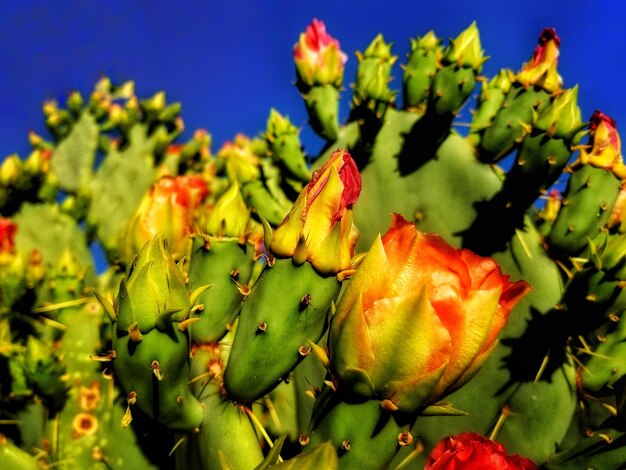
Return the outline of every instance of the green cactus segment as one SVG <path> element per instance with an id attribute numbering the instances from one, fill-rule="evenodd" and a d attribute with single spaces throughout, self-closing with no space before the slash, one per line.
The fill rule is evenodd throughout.
<path id="1" fill-rule="evenodd" d="M 60 212 L 58 206 L 50 204 L 24 204 L 19 212 L 15 215 L 14 220 L 19 225 L 19 230 L 16 235 L 16 245 L 19 252 L 30 254 L 34 250 L 38 250 L 47 264 L 54 265 L 58 263 L 67 247 L 72 247 L 74 255 L 80 264 L 86 268 L 93 265 L 92 257 L 87 245 L 85 234 L 73 218 Z"/>
<path id="2" fill-rule="evenodd" d="M 442 116 L 454 114 L 470 95 L 476 84 L 476 76 L 482 69 L 482 64 L 486 59 L 481 48 L 478 30 L 474 22 L 456 38 L 453 39 L 443 55 L 442 66 L 435 75 L 429 96 L 428 113 L 433 112 Z"/>
<path id="3" fill-rule="evenodd" d="M 254 264 L 253 255 L 253 247 L 246 243 L 241 244 L 237 239 L 212 239 L 204 240 L 200 235 L 194 238 L 189 271 L 189 279 L 191 290 L 207 285 L 211 286 L 198 297 L 197 303 L 204 306 L 192 314 L 191 318 L 199 318 L 198 322 L 190 325 L 190 334 L 192 342 L 197 343 L 211 342 L 220 340 L 232 326 L 238 314 L 251 278 Z"/>
<path id="4" fill-rule="evenodd" d="M 84 190 L 93 176 L 93 168 L 98 144 L 99 130 L 93 116 L 84 111 L 74 124 L 70 133 L 57 145 L 51 160 L 51 170 L 58 180 L 60 188 L 69 192 L 77 192 Z"/>
<path id="5" fill-rule="evenodd" d="M 65 368 L 57 356 L 52 352 L 51 348 L 33 336 L 30 336 L 27 341 L 24 359 L 24 369 L 27 382 L 35 394 L 40 397 L 45 407 L 54 415 L 63 407 L 67 398 L 67 390 L 68 386 L 63 377 L 65 373 Z"/>
<path id="6" fill-rule="evenodd" d="M 4 435 L 0 434 L 0 467 L 6 469 L 33 470 L 41 470 L 41 466 L 36 458 L 18 447 Z"/>
<path id="7" fill-rule="evenodd" d="M 489 127 L 484 129 L 477 149 L 478 157 L 485 162 L 496 162 L 510 153 L 524 138 L 526 130 L 533 120 L 533 112 L 540 113 L 550 103 L 550 94 L 543 89 L 535 88 L 526 89 L 519 84 L 514 83 Z"/>
<path id="8" fill-rule="evenodd" d="M 272 389 L 296 367 L 300 360 L 310 352 L 309 341 L 318 342 L 328 325 L 328 311 L 339 292 L 340 284 L 335 276 L 325 277 L 317 273 L 308 262 L 296 267 L 290 259 L 279 259 L 270 267 L 265 270 L 244 302 L 229 359 L 229 364 L 237 364 L 226 368 L 224 380 L 228 396 L 235 401 L 247 403 L 256 400 Z"/>
<path id="9" fill-rule="evenodd" d="M 467 137 L 468 141 L 475 147 L 480 141 L 480 134 L 491 125 L 494 118 L 503 104 L 507 93 L 510 89 L 513 78 L 513 72 L 508 69 L 503 69 L 494 77 L 488 82 L 483 82 L 481 92 L 478 98 L 475 112 L 473 113 L 470 132 Z"/>
<path id="10" fill-rule="evenodd" d="M 339 89 L 333 85 L 324 85 L 322 86 L 313 86 L 303 95 L 309 119 L 309 123 L 314 131 L 319 135 L 329 141 L 333 141 L 337 138 L 339 130 Z"/>
<path id="11" fill-rule="evenodd" d="M 466 244 L 479 252 L 488 253 L 490 248 L 494 252 L 509 240 L 515 228 L 521 226 L 526 213 L 540 195 L 547 193 L 550 186 L 555 183 L 570 159 L 573 146 L 578 143 L 582 126 L 579 109 L 576 103 L 577 88 L 563 92 L 536 117 L 533 128 L 523 139 L 515 163 L 507 174 L 500 192 L 487 202 L 481 204 L 479 214 L 471 229 L 466 235 Z M 499 224 L 495 227 L 492 220 L 498 220 Z"/>
<path id="12" fill-rule="evenodd" d="M 358 65 L 353 92 L 353 104 L 349 120 L 358 122 L 361 135 L 361 144 L 365 149 L 369 146 L 380 129 L 385 114 L 395 99 L 395 93 L 387 86 L 391 80 L 391 69 L 397 58 L 391 54 L 391 43 L 385 43 L 383 36 L 378 34 L 363 53 L 357 52 Z"/>
<path id="13" fill-rule="evenodd" d="M 339 470 L 339 461 L 337 453 L 330 442 L 326 442 L 307 449 L 302 453 L 288 460 L 266 467 L 258 468 L 254 470 L 263 470 L 267 468 L 283 470 L 315 470 L 319 469 L 330 470 Z"/>
<path id="14" fill-rule="evenodd" d="M 391 213 L 396 211 L 408 220 L 415 220 L 421 230 L 438 232 L 452 245 L 461 246 L 462 232 L 468 228 L 476 217 L 475 202 L 491 198 L 500 189 L 501 180 L 491 168 L 476 161 L 471 148 L 459 135 L 452 134 L 441 144 L 434 158 L 426 159 L 422 153 L 405 154 L 407 147 L 403 145 L 403 135 L 409 131 L 416 121 L 416 114 L 389 109 L 384 124 L 377 137 L 367 162 L 360 161 L 356 155 L 357 164 L 365 166 L 360 171 L 362 179 L 362 190 L 359 203 L 354 207 L 355 223 L 361 233 L 357 248 L 365 251 L 379 233 L 384 233 L 388 227 Z M 345 143 L 351 144 L 351 128 L 347 128 L 344 135 Z M 325 162 L 330 154 L 330 150 L 319 159 Z M 418 160 L 424 163 L 415 172 Z"/>
<path id="15" fill-rule="evenodd" d="M 117 320 L 114 324 L 113 346 L 116 352 L 114 367 L 116 376 L 125 392 L 130 395 L 134 392 L 138 409 L 167 428 L 176 431 L 188 431 L 198 427 L 202 419 L 202 407 L 192 394 L 187 384 L 190 370 L 189 353 L 189 339 L 185 321 L 189 318 L 191 306 L 182 274 L 167 251 L 163 235 L 159 235 L 146 244 L 122 281 L 117 299 Z"/>
<path id="16" fill-rule="evenodd" d="M 623 445 L 624 434 L 611 429 L 605 429 L 593 436 L 585 438 L 575 445 L 558 453 L 548 462 L 542 468 L 549 470 L 564 470 L 581 468 L 594 469 L 612 469 L 622 467 L 626 459 L 626 446 Z"/>
<path id="17" fill-rule="evenodd" d="M 74 468 L 113 469 L 130 468 L 155 468 L 139 448 L 137 439 L 132 428 L 120 426 L 125 409 L 111 380 L 103 375 L 98 363 L 92 359 L 100 350 L 102 341 L 100 336 L 103 320 L 103 310 L 97 302 L 93 301 L 82 307 L 63 309 L 59 316 L 59 321 L 64 324 L 67 328 L 60 346 L 60 351 L 68 368 L 69 399 L 59 415 L 58 426 L 58 436 L 54 436 L 54 426 L 50 430 L 52 442 L 58 442 L 52 456 L 55 461 L 55 466 L 64 470 Z"/>
<path id="18" fill-rule="evenodd" d="M 243 407 L 223 399 L 220 392 L 214 383 L 209 383 L 199 398 L 205 409 L 205 416 L 199 432 L 188 437 L 183 449 L 176 456 L 181 468 L 204 469 L 208 470 L 224 468 L 222 461 L 228 464 L 227 468 L 234 470 L 246 470 L 253 469 L 263 461 L 263 455 L 255 428 L 247 413 Z"/>
<path id="19" fill-rule="evenodd" d="M 91 202 L 87 218 L 88 224 L 104 247 L 110 260 L 115 261 L 119 237 L 138 207 L 141 200 L 152 184 L 156 176 L 154 153 L 156 146 L 161 138 L 159 132 L 148 135 L 146 126 L 138 125 L 133 127 L 130 133 L 128 146 L 122 149 L 112 149 L 96 173 L 90 185 Z"/>
<path id="20" fill-rule="evenodd" d="M 437 71 L 443 52 L 440 44 L 441 40 L 436 37 L 433 31 L 429 31 L 426 35 L 411 40 L 411 50 L 408 55 L 408 60 L 404 67 L 403 80 L 403 102 L 406 109 L 423 114 L 430 91 L 432 80 Z"/>
<path id="21" fill-rule="evenodd" d="M 605 341 L 601 342 L 582 370 L 581 377 L 585 388 L 592 391 L 601 391 L 605 386 L 613 387 L 617 381 L 623 378 L 626 374 L 626 342 L 623 341 L 626 336 L 626 315 L 622 314 L 613 331 L 605 335 Z"/>
<path id="22" fill-rule="evenodd" d="M 273 162 L 278 166 L 282 174 L 289 178 L 295 179 L 302 182 L 308 182 L 311 176 L 302 147 L 299 136 L 299 131 L 291 122 L 288 118 L 283 116 L 272 108 L 267 124 L 267 128 L 265 136 Z M 307 103 L 315 90 L 328 88 L 335 91 L 335 102 L 338 98 L 336 90 L 333 86 L 329 85 L 325 87 L 314 87 L 307 97 Z M 319 101 L 326 99 L 323 92 L 318 92 L 320 96 L 314 95 L 312 99 Z M 335 122 L 334 139 L 336 138 L 338 130 L 338 124 Z M 335 121 L 337 120 L 335 111 Z"/>
<path id="23" fill-rule="evenodd" d="M 589 239 L 593 239 L 607 222 L 618 195 L 621 181 L 609 171 L 589 165 L 580 165 L 574 171 L 569 180 L 567 188 L 562 201 L 562 206 L 549 234 L 548 240 L 551 247 L 573 254 L 580 252 L 587 244 Z"/>
<path id="24" fill-rule="evenodd" d="M 400 434 L 409 432 L 409 425 L 398 421 L 392 414 L 381 409 L 380 402 L 375 400 L 358 403 L 347 403 L 338 397 L 329 389 L 325 389 L 317 402 L 314 411 L 310 436 L 310 445 L 316 445 L 329 441 L 339 458 L 339 465 L 341 469 L 387 469 L 392 460 L 400 447 L 399 440 Z"/>

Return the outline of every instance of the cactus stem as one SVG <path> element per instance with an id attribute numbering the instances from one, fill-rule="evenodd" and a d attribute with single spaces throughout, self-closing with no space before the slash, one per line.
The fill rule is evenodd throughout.
<path id="1" fill-rule="evenodd" d="M 412 445 L 414 439 L 410 432 L 403 432 L 398 435 L 397 439 L 400 446 L 407 446 Z"/>
<path id="2" fill-rule="evenodd" d="M 160 364 L 157 360 L 153 360 L 151 364 L 151 368 L 158 381 L 162 381 L 164 377 L 161 371 Z"/>
<path id="3" fill-rule="evenodd" d="M 509 405 L 505 404 L 502 408 L 500 415 L 489 437 L 490 440 L 495 441 L 506 419 L 512 414 Z"/>

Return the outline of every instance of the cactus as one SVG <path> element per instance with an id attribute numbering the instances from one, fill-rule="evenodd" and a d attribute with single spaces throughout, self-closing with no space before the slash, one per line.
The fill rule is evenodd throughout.
<path id="1" fill-rule="evenodd" d="M 103 77 L 87 99 L 73 91 L 63 105 L 48 100 L 42 108 L 51 140 L 30 133 L 31 153 L 25 160 L 13 154 L 0 164 L 0 467 L 5 468 L 274 468 L 437 468 L 471 450 L 471 464 L 488 469 L 487 461 L 505 461 L 520 468 L 612 468 L 623 464 L 626 405 L 625 321 L 626 241 L 623 219 L 625 169 L 616 122 L 598 110 L 584 123 L 577 103 L 578 86 L 566 89 L 557 69 L 561 42 L 554 28 L 543 29 L 535 50 L 517 72 L 507 67 L 491 78 L 481 76 L 486 57 L 475 22 L 446 44 L 432 30 L 412 39 L 400 86 L 393 83 L 394 49 L 380 34 L 360 53 L 346 121 L 339 114 L 346 55 L 319 19 L 312 22 L 294 48 L 297 90 L 302 96 L 311 127 L 325 143 L 319 156 L 305 153 L 299 128 L 273 108 L 263 130 L 252 138 L 239 133 L 212 155 L 210 134 L 198 129 L 186 143 L 178 140 L 183 128 L 180 103 L 167 103 L 163 92 L 139 99 L 131 81 L 117 86 Z M 456 125 L 463 106 L 474 108 L 469 130 Z M 95 264 L 90 247 L 103 247 L 107 266 Z"/>

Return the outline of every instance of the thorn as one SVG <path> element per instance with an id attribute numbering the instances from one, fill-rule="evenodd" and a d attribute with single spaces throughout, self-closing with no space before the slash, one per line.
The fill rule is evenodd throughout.
<path id="1" fill-rule="evenodd" d="M 176 442 L 168 455 L 168 457 L 171 457 L 178 447 L 182 444 L 183 444 L 187 437 L 188 436 L 184 435 Z"/>
<path id="2" fill-rule="evenodd" d="M 301 446 L 305 446 L 309 444 L 310 440 L 309 436 L 305 434 L 300 434 L 298 440 Z"/>
<path id="3" fill-rule="evenodd" d="M 202 319 L 200 318 L 197 317 L 193 318 L 189 318 L 180 322 L 179 321 L 178 327 L 179 331 L 183 332 L 187 330 L 190 325 L 198 322 Z"/>
<path id="4" fill-rule="evenodd" d="M 413 444 L 413 437 L 410 432 L 402 432 L 397 436 L 398 444 L 401 446 L 408 446 Z"/>
<path id="5" fill-rule="evenodd" d="M 298 348 L 298 352 L 300 356 L 305 357 L 309 355 L 311 353 L 312 349 L 310 346 L 307 346 L 303 345 Z"/>
<path id="6" fill-rule="evenodd" d="M 339 451 L 342 453 L 344 453 L 349 452 L 351 448 L 351 444 L 350 440 L 346 439 L 345 439 L 343 440 L 342 440 L 339 447 Z"/>
<path id="7" fill-rule="evenodd" d="M 112 322 L 117 322 L 117 315 L 113 303 L 108 299 L 101 294 L 94 290 L 94 295 L 98 301 L 102 306 Z"/>
<path id="8" fill-rule="evenodd" d="M 389 399 L 385 399 L 380 402 L 380 406 L 383 410 L 393 412 L 393 411 L 397 411 L 399 409 L 397 405 L 396 405 Z"/>
<path id="9" fill-rule="evenodd" d="M 153 360 L 151 364 L 151 368 L 158 381 L 162 381 L 164 377 L 161 371 L 160 364 L 157 360 Z"/>
<path id="10" fill-rule="evenodd" d="M 300 303 L 307 306 L 310 305 L 312 298 L 311 294 L 307 293 L 300 299 Z"/>
<path id="11" fill-rule="evenodd" d="M 129 326 L 127 330 L 131 341 L 137 343 L 141 341 L 142 339 L 142 334 L 139 329 L 138 326 L 138 322 L 134 322 L 129 325 Z"/>
<path id="12" fill-rule="evenodd" d="M 325 368 L 328 369 L 330 365 L 330 361 L 327 353 L 324 348 L 320 346 L 309 340 L 307 340 L 312 350 L 315 355 L 320 361 Z"/>
<path id="13" fill-rule="evenodd" d="M 190 300 L 191 305 L 195 305 L 200 295 L 213 286 L 213 284 L 206 284 L 208 285 L 201 286 L 197 288 L 191 293 L 189 298 Z"/>
<path id="14" fill-rule="evenodd" d="M 257 334 L 266 332 L 267 328 L 267 323 L 263 321 L 262 321 L 258 323 L 258 324 L 256 332 Z"/>
<path id="15" fill-rule="evenodd" d="M 115 350 L 111 350 L 106 353 L 107 354 L 99 355 L 91 355 L 89 356 L 91 360 L 99 362 L 109 362 L 116 358 L 116 352 Z"/>
<path id="16" fill-rule="evenodd" d="M 336 386 L 334 382 L 330 380 L 324 380 L 324 384 L 325 384 L 334 392 L 338 391 L 337 390 Z"/>

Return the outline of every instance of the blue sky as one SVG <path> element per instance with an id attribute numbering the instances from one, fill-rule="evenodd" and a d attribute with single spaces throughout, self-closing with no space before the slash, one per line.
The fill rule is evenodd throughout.
<path id="1" fill-rule="evenodd" d="M 170 99 L 182 102 L 187 136 L 200 127 L 212 132 L 215 150 L 239 130 L 252 135 L 262 130 L 272 105 L 300 126 L 306 125 L 306 113 L 294 85 L 291 52 L 299 34 L 314 17 L 324 20 L 330 33 L 339 39 L 350 59 L 346 67 L 345 86 L 353 80 L 356 63 L 354 50 L 363 50 L 379 31 L 394 44 L 394 51 L 400 58 L 395 70 L 395 89 L 400 89 L 401 68 L 409 46 L 409 39 L 433 29 L 442 39 L 454 36 L 476 19 L 486 54 L 492 58 L 485 64 L 484 74 L 491 76 L 501 67 L 517 68 L 530 57 L 542 27 L 555 27 L 561 39 L 560 72 L 567 87 L 580 84 L 579 100 L 584 120 L 597 108 L 614 117 L 626 129 L 626 88 L 623 84 L 626 67 L 626 7 L 620 1 L 530 1 L 511 3 L 479 1 L 395 2 L 351 1 L 198 1 L 37 1 L 4 1 L 0 18 L 0 143 L 0 158 L 17 151 L 22 157 L 28 153 L 27 132 L 31 129 L 45 134 L 40 103 L 46 98 L 62 99 L 73 88 L 87 94 L 102 73 L 119 82 L 132 78 L 140 95 L 147 96 L 163 88 Z M 319 143 L 307 130 L 302 135 L 311 153 Z M 345 93 L 344 118 L 349 94 Z"/>

